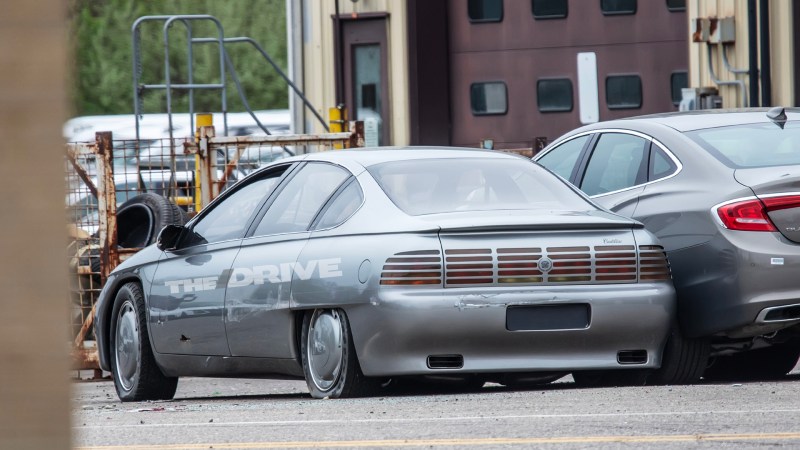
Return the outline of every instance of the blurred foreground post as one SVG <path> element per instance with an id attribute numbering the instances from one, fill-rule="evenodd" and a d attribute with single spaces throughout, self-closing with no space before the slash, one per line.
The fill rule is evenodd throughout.
<path id="1" fill-rule="evenodd" d="M 63 166 L 64 143 L 60 133 L 66 114 L 66 2 L 58 0 L 4 0 L 0 17 L 0 188 L 2 194 L 0 225 L 0 304 L 3 318 L 0 335 L 0 449 L 66 449 L 70 447 L 70 427 L 67 313 L 66 221 Z"/>

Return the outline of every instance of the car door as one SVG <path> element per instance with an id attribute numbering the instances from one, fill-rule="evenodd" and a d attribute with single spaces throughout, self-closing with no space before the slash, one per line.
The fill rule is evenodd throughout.
<path id="1" fill-rule="evenodd" d="M 293 358 L 294 321 L 290 308 L 292 277 L 307 279 L 319 274 L 319 261 L 296 262 L 310 235 L 309 227 L 325 203 L 351 175 L 346 169 L 329 163 L 315 162 L 306 164 L 285 181 L 263 207 L 235 259 L 225 301 L 225 323 L 229 345 L 232 356 Z"/>
<path id="2" fill-rule="evenodd" d="M 228 192 L 207 210 L 184 231 L 176 249 L 165 251 L 155 272 L 149 298 L 152 342 L 159 353 L 202 355 L 229 355 L 223 316 L 225 293 L 232 265 L 246 231 L 254 216 L 269 194 L 274 189 L 288 165 L 284 165 L 254 178 Z"/>

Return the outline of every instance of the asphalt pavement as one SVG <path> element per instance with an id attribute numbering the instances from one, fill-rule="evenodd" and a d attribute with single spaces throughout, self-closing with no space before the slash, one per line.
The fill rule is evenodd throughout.
<path id="1" fill-rule="evenodd" d="M 528 390 L 512 390 L 492 383 L 475 393 L 455 393 L 432 389 L 397 391 L 371 398 L 323 400 L 311 399 L 303 381 L 181 378 L 175 400 L 159 402 L 119 403 L 111 381 L 75 382 L 73 392 L 73 436 L 75 448 L 105 450 L 125 448 L 149 450 L 186 449 L 359 448 L 530 448 L 581 449 L 700 448 L 705 449 L 800 448 L 800 371 L 796 370 L 779 382 L 730 383 L 677 386 L 579 389 L 568 377 L 550 385 Z"/>

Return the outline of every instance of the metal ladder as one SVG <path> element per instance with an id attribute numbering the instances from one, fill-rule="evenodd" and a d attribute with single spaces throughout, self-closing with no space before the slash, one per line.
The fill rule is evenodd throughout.
<path id="1" fill-rule="evenodd" d="M 254 47 L 303 102 L 304 106 L 310 110 L 326 130 L 330 131 L 327 123 L 299 89 L 261 46 L 254 39 L 247 37 L 236 37 L 226 38 L 222 24 L 216 17 L 209 15 L 160 15 L 156 16 L 144 16 L 137 19 L 132 26 L 133 68 L 133 85 L 136 141 L 140 141 L 140 117 L 142 113 L 142 98 L 147 90 L 164 90 L 166 94 L 166 102 L 170 143 L 174 146 L 172 107 L 172 94 L 174 90 L 188 90 L 190 129 L 194 129 L 194 90 L 216 90 L 220 92 L 220 100 L 224 134 L 228 136 L 226 74 L 229 73 L 236 86 L 240 99 L 247 111 L 261 130 L 270 135 L 270 131 L 261 123 L 251 108 L 245 96 L 232 62 L 225 48 L 225 44 L 238 43 L 248 43 Z M 140 84 L 142 73 L 141 48 L 141 24 L 154 21 L 164 22 L 162 32 L 163 36 L 165 71 L 163 84 Z M 219 50 L 219 83 L 198 84 L 193 82 L 193 48 L 195 44 L 206 44 L 215 42 Z M 170 71 L 169 47 L 171 26 L 176 22 L 185 25 L 187 40 L 187 83 L 173 83 Z M 200 21 L 210 22 L 216 27 L 217 33 L 216 37 L 194 37 L 191 23 Z"/>

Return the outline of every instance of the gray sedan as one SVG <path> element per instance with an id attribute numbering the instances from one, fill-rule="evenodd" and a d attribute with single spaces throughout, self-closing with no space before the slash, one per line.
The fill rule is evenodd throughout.
<path id="1" fill-rule="evenodd" d="M 692 364 L 664 356 L 680 343 L 670 339 L 675 326 L 675 294 L 662 246 L 639 222 L 599 209 L 574 187 L 528 160 L 495 152 L 429 148 L 329 152 L 289 158 L 265 167 L 230 188 L 185 226 L 166 226 L 157 244 L 134 255 L 112 272 L 98 300 L 95 322 L 101 366 L 112 373 L 119 396 L 123 401 L 172 398 L 179 376 L 304 377 L 314 398 L 367 395 L 389 378 L 416 376 L 450 377 L 476 388 L 488 380 L 509 384 L 551 381 L 571 372 L 582 382 L 614 384 L 680 381 L 696 372 Z"/>
<path id="2" fill-rule="evenodd" d="M 595 201 L 611 210 L 640 221 L 661 240 L 668 253 L 679 301 L 679 320 L 685 338 L 701 348 L 710 346 L 712 358 L 704 376 L 709 379 L 757 379 L 783 376 L 795 366 L 800 355 L 800 185 L 800 112 L 776 107 L 772 110 L 704 111 L 646 116 L 589 125 L 562 136 L 534 159 L 579 187 Z"/>

